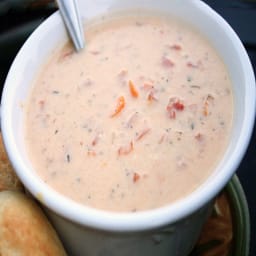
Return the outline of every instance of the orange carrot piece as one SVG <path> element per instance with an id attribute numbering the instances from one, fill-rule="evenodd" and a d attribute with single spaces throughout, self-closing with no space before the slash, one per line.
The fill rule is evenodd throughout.
<path id="1" fill-rule="evenodd" d="M 158 100 L 156 96 L 155 97 L 155 92 L 152 90 L 151 90 L 148 95 L 147 98 L 147 99 L 149 102 L 156 101 Z"/>
<path id="2" fill-rule="evenodd" d="M 207 101 L 204 103 L 203 110 L 203 114 L 204 116 L 208 116 L 209 112 L 208 111 L 208 107 L 209 105 Z"/>
<path id="3" fill-rule="evenodd" d="M 203 106 L 203 114 L 204 116 L 208 116 L 209 114 L 209 104 L 213 104 L 214 98 L 213 96 L 209 94 L 206 98 L 206 99 Z"/>
<path id="4" fill-rule="evenodd" d="M 118 99 L 116 108 L 114 112 L 111 116 L 111 117 L 115 117 L 117 115 L 124 109 L 125 105 L 125 98 L 122 96 L 121 95 Z"/>
<path id="5" fill-rule="evenodd" d="M 140 95 L 139 94 L 134 85 L 134 84 L 130 79 L 129 83 L 129 87 L 131 95 L 136 98 Z"/>
<path id="6" fill-rule="evenodd" d="M 140 175 L 139 174 L 135 172 L 133 175 L 133 182 L 135 183 L 140 179 Z"/>

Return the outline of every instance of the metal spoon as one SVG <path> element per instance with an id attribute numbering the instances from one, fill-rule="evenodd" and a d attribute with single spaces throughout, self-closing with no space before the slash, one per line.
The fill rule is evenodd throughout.
<path id="1" fill-rule="evenodd" d="M 75 47 L 76 51 L 79 51 L 84 48 L 85 43 L 84 36 L 80 14 L 79 15 L 77 4 L 77 0 L 57 0 L 57 2 L 61 15 L 66 26 L 68 32 L 72 40 Z"/>

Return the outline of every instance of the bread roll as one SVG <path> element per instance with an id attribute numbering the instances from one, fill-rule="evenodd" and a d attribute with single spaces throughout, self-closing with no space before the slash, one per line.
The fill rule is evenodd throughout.
<path id="1" fill-rule="evenodd" d="M 24 189 L 22 184 L 15 173 L 8 158 L 3 144 L 1 132 L 0 134 L 0 191 L 7 190 L 16 190 L 23 191 Z"/>
<path id="2" fill-rule="evenodd" d="M 0 194 L 0 255 L 3 256 L 65 256 L 67 255 L 55 231 L 49 222 L 41 209 L 31 198 L 20 192 L 16 191 L 2 191 Z"/>

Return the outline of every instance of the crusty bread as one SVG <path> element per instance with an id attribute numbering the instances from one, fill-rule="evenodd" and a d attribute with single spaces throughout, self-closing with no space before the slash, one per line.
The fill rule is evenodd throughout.
<path id="1" fill-rule="evenodd" d="M 33 199 L 24 194 L 24 188 L 14 171 L 8 158 L 3 144 L 1 132 L 0 135 L 0 256 L 65 256 L 67 255 L 55 231 L 41 209 Z"/>
<path id="2" fill-rule="evenodd" d="M 0 134 L 0 191 L 7 190 L 17 190 L 22 191 L 24 190 L 23 186 L 21 182 L 18 178 L 14 171 L 8 158 L 3 144 L 1 132 Z"/>
<path id="3" fill-rule="evenodd" d="M 2 191 L 0 194 L 0 256 L 65 256 L 67 255 L 55 231 L 49 222 L 41 209 L 31 198 L 20 192 L 16 191 Z"/>

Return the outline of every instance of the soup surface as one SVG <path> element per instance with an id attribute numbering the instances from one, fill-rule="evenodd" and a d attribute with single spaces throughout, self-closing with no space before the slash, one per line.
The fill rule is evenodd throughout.
<path id="1" fill-rule="evenodd" d="M 121 18 L 106 19 L 86 26 L 86 47 L 80 54 L 75 53 L 72 46 L 68 44 L 55 50 L 38 75 L 26 105 L 25 138 L 29 155 L 36 171 L 43 181 L 65 196 L 86 205 L 106 210 L 132 212 L 156 208 L 173 202 L 189 194 L 201 185 L 209 176 L 224 153 L 228 140 L 232 124 L 233 100 L 231 85 L 226 68 L 218 55 L 206 39 L 190 27 L 178 21 L 156 16 L 129 16 Z"/>

